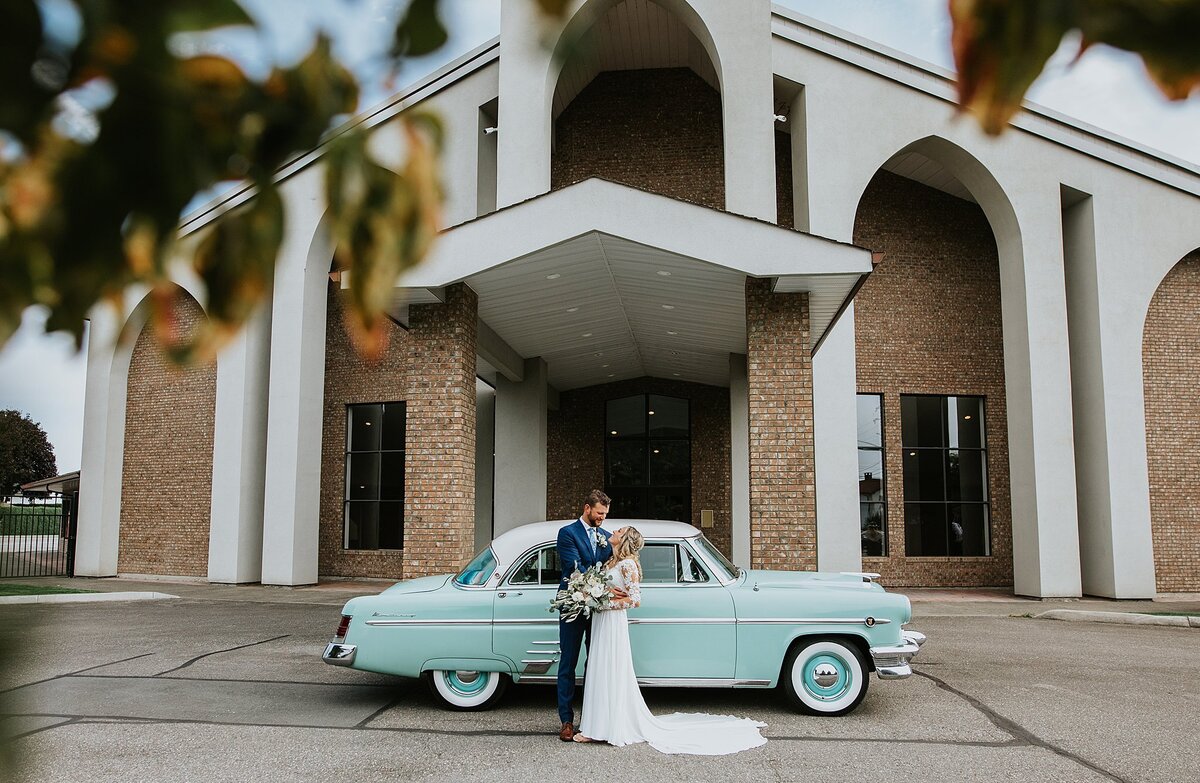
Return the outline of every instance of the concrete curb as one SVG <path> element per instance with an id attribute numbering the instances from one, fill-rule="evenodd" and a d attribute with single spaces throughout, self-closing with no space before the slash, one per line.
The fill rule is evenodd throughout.
<path id="1" fill-rule="evenodd" d="M 1082 622 L 1096 622 L 1118 624 L 1151 625 L 1200 628 L 1200 616 L 1164 616 L 1134 613 L 1073 610 L 1051 610 L 1033 616 L 1034 619 L 1045 619 Z"/>
<path id="2" fill-rule="evenodd" d="M 96 592 L 98 593 L 52 594 L 0 597 L 0 604 L 44 604 L 130 601 L 172 599 L 179 597 L 174 595 L 156 592 Z"/>

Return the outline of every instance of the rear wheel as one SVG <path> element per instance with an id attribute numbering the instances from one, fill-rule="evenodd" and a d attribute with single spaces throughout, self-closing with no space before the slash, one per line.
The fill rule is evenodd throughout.
<path id="1" fill-rule="evenodd" d="M 858 648 L 850 642 L 834 639 L 815 639 L 797 644 L 788 655 L 783 668 L 782 677 L 788 697 L 795 707 L 808 714 L 824 716 L 841 716 L 853 711 L 866 695 L 869 671 Z"/>
<path id="2" fill-rule="evenodd" d="M 468 671 L 461 670 L 434 670 L 427 673 L 431 691 L 446 709 L 461 711 L 477 711 L 489 709 L 500 699 L 507 685 L 507 678 L 501 672 Z"/>

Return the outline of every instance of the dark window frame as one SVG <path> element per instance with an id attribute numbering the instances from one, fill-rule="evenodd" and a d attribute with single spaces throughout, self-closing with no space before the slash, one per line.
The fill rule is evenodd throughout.
<path id="1" fill-rule="evenodd" d="M 681 522 L 692 524 L 692 472 L 694 467 L 692 457 L 693 407 L 690 398 L 652 392 L 645 392 L 604 399 L 604 434 L 605 440 L 604 463 L 604 480 L 605 492 L 614 498 L 635 493 L 642 494 L 646 501 L 646 517 L 654 516 L 652 506 L 655 489 L 685 489 L 685 508 Z M 652 446 L 656 443 L 686 443 L 688 458 L 687 481 L 677 485 L 651 483 L 651 466 Z M 645 483 L 641 485 L 621 485 L 609 483 L 610 445 L 614 443 L 625 443 L 641 442 L 646 444 L 643 471 Z M 683 402 L 687 408 L 687 436 L 651 436 L 650 396 L 660 397 Z M 608 416 L 608 407 L 611 402 L 641 397 L 643 401 L 643 428 L 641 434 L 613 436 Z M 621 518 L 610 515 L 610 519 Z"/>
<path id="2" fill-rule="evenodd" d="M 402 552 L 404 547 L 405 506 L 407 496 L 406 475 L 402 475 L 400 481 L 401 490 L 399 499 L 391 498 L 385 500 L 381 497 L 383 484 L 384 455 L 399 455 L 401 466 L 406 462 L 407 440 L 407 400 L 382 401 L 345 404 L 346 436 L 344 446 L 343 479 L 342 551 Z M 380 430 L 378 447 L 374 449 L 353 449 L 353 409 L 380 406 Z M 376 490 L 374 498 L 351 498 L 351 457 L 372 454 L 378 455 L 375 483 Z M 376 531 L 375 546 L 351 546 L 350 531 L 350 513 L 352 505 L 374 504 L 376 509 Z M 384 422 L 389 406 L 399 406 L 402 410 L 405 423 L 405 430 L 400 448 L 384 448 Z M 382 547 L 378 545 L 380 538 L 379 531 L 382 524 L 382 508 L 385 503 L 399 506 L 399 520 L 395 538 L 400 544 L 396 547 Z"/>
<path id="3" fill-rule="evenodd" d="M 903 412 L 901 430 L 901 464 L 903 473 L 905 452 L 935 451 L 940 452 L 942 498 L 938 500 L 925 499 L 911 500 L 906 495 L 904 499 L 905 529 L 905 557 L 922 558 L 987 558 L 993 556 L 990 478 L 991 467 L 987 442 L 988 413 L 986 395 L 972 394 L 947 394 L 900 394 L 901 411 L 906 398 L 919 398 L 936 399 L 941 402 L 941 446 L 919 446 L 907 445 L 904 441 Z M 908 520 L 910 506 L 941 506 L 944 510 L 946 545 L 944 554 L 913 554 L 909 551 Z M 982 507 L 984 515 L 984 552 L 979 554 L 952 553 L 950 543 L 950 506 L 973 506 Z M 984 500 L 950 499 L 949 454 L 953 452 L 976 452 L 982 455 L 982 467 L 981 488 Z M 948 403 L 950 399 L 961 400 L 965 399 L 978 400 L 982 419 L 979 429 L 979 447 L 951 446 L 948 429 L 949 422 Z"/>
<path id="4" fill-rule="evenodd" d="M 885 398 L 883 393 L 857 393 L 856 399 L 864 397 L 873 397 L 877 399 L 879 404 L 880 429 L 880 443 L 878 447 L 862 445 L 863 441 L 859 439 L 858 452 L 871 451 L 879 453 L 880 474 L 879 479 L 881 484 L 879 501 L 865 501 L 860 497 L 860 521 L 863 506 L 878 505 L 882 507 L 881 519 L 882 548 L 880 554 L 869 554 L 862 552 L 862 557 L 889 557 L 888 492 L 888 484 L 886 458 L 887 451 L 886 446 L 887 428 L 885 405 Z M 864 531 L 860 528 L 860 548 L 862 545 L 862 535 Z"/>

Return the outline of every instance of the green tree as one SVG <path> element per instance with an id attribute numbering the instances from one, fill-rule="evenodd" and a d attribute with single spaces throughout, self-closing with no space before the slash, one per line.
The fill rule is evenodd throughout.
<path id="1" fill-rule="evenodd" d="M 44 430 L 28 416 L 15 409 L 0 410 L 0 496 L 7 496 L 18 490 L 21 484 L 54 476 L 57 472 L 56 460 L 52 447 Z"/>

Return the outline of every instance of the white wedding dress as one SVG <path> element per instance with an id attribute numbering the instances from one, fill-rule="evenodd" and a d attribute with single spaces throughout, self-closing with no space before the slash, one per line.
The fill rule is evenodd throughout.
<path id="1" fill-rule="evenodd" d="M 588 738 L 605 741 L 617 747 L 645 741 L 659 752 L 674 754 L 725 755 L 763 745 L 767 741 L 758 731 L 765 723 L 731 716 L 677 713 L 659 717 L 651 714 L 642 697 L 634 672 L 626 608 L 640 604 L 640 583 L 637 565 L 629 558 L 607 570 L 612 584 L 626 591 L 630 598 L 611 602 L 609 609 L 595 613 L 592 619 L 590 647 L 586 661 L 584 697 L 579 731 Z"/>

